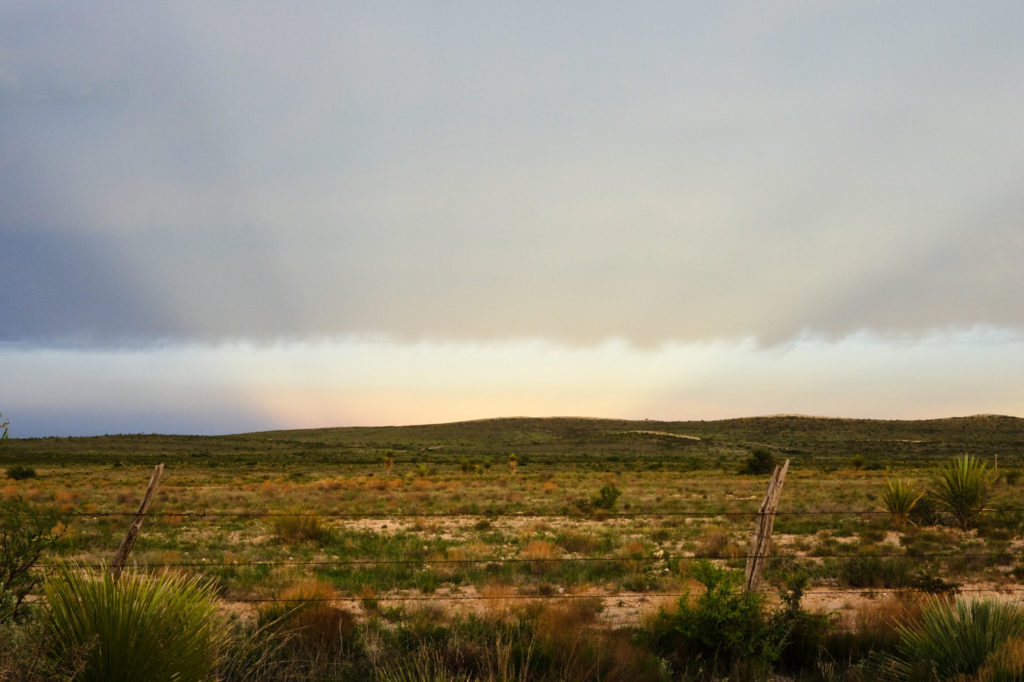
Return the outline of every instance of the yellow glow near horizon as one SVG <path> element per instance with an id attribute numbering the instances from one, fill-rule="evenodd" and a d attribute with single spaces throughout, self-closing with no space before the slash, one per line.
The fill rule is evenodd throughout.
<path id="1" fill-rule="evenodd" d="M 16 425 L 24 414 L 50 415 L 56 425 L 67 415 L 92 415 L 122 426 L 94 428 L 121 431 L 220 432 L 285 428 L 430 423 L 508 416 L 572 416 L 675 420 L 724 418 L 779 413 L 886 418 L 929 418 L 981 413 L 1024 414 L 1022 340 L 1000 330 L 979 329 L 906 340 L 884 339 L 865 334 L 834 341 L 806 339 L 775 347 L 759 347 L 753 340 L 721 341 L 640 348 L 615 340 L 588 347 L 573 347 L 540 340 L 513 340 L 496 343 L 434 342 L 401 343 L 385 339 L 330 339 L 272 344 L 181 345 L 132 350 L 0 350 L 0 367 L 8 387 L 19 386 L 18 393 L 3 397 L 4 414 Z M 44 435 L 66 431 L 34 424 L 30 429 Z"/>

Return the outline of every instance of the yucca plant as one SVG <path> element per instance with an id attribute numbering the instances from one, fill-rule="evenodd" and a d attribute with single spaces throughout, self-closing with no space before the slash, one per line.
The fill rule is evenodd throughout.
<path id="1" fill-rule="evenodd" d="M 958 600 L 953 602 L 937 597 L 925 606 L 919 619 L 898 627 L 900 639 L 892 667 L 900 680 L 948 680 L 960 675 L 971 676 L 1009 641 L 1024 636 L 1024 608 L 1018 605 L 987 600 Z"/>
<path id="2" fill-rule="evenodd" d="M 904 525 L 908 518 L 911 511 L 925 493 L 907 478 L 891 478 L 886 480 L 882 493 L 882 499 L 884 506 L 884 511 L 888 512 L 894 525 L 898 527 Z"/>
<path id="3" fill-rule="evenodd" d="M 127 571 L 115 582 L 106 570 L 95 571 L 75 566 L 63 566 L 47 579 L 44 588 L 51 610 L 50 629 L 59 655 L 86 650 L 84 668 L 79 679 L 89 681 L 139 680 L 160 681 L 208 680 L 212 678 L 225 645 L 228 631 L 218 610 L 212 585 L 196 577 L 188 578 L 171 574 L 150 577 Z"/>
<path id="4" fill-rule="evenodd" d="M 930 492 L 954 517 L 959 527 L 967 528 L 984 509 L 996 477 L 996 473 L 984 463 L 972 456 L 962 454 L 940 468 Z"/>

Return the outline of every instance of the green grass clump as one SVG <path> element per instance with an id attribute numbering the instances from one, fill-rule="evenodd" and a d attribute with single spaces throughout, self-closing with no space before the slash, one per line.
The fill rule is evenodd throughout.
<path id="1" fill-rule="evenodd" d="M 955 600 L 933 599 L 923 610 L 919 619 L 899 627 L 900 640 L 894 660 L 894 669 L 900 679 L 913 680 L 952 679 L 959 675 L 973 675 L 1008 642 L 1024 637 L 1024 608 L 1018 605 L 986 600 Z M 1016 676 L 997 679 L 1022 679 Z"/>
<path id="2" fill-rule="evenodd" d="M 940 468 L 930 492 L 954 517 L 959 527 L 967 528 L 983 510 L 990 497 L 996 474 L 986 464 L 971 456 L 962 454 Z"/>
<path id="3" fill-rule="evenodd" d="M 116 583 L 105 569 L 98 572 L 76 567 L 62 566 L 45 582 L 44 591 L 51 608 L 50 630 L 59 657 L 85 652 L 83 669 L 78 679 L 87 681 L 120 680 L 180 681 L 212 679 L 228 636 L 224 622 L 217 609 L 213 587 L 197 577 L 185 578 L 171 574 L 149 577 L 131 572 L 124 573 Z"/>

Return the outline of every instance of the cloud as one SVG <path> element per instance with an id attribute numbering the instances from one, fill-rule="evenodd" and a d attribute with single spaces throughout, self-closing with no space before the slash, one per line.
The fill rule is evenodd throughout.
<path id="1" fill-rule="evenodd" d="M 1023 10 L 1015 3 L 992 3 L 982 10 L 946 3 L 912 3 L 886 12 L 852 3 L 819 8 L 789 2 L 759 9 L 572 6 L 449 9 L 410 3 L 310 8 L 258 3 L 240 8 L 183 3 L 97 7 L 27 3 L 9 7 L 0 18 L 0 290 L 0 340 L 111 345 L 164 339 L 179 342 L 379 334 L 399 340 L 541 338 L 586 346 L 613 337 L 652 347 L 664 341 L 751 337 L 777 344 L 810 331 L 836 339 L 865 328 L 894 335 L 984 324 L 1021 329 L 1024 243 L 1019 178 L 1024 149 L 1017 132 L 1024 91 L 1018 78 L 1024 52 L 1013 30 Z"/>

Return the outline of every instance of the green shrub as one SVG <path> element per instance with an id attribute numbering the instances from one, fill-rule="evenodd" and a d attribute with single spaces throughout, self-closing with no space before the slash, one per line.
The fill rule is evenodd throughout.
<path id="1" fill-rule="evenodd" d="M 13 465 L 15 466 L 8 467 L 5 472 L 6 477 L 15 480 L 23 480 L 37 477 L 37 473 L 34 468 L 22 465 Z"/>
<path id="2" fill-rule="evenodd" d="M 911 523 L 917 526 L 932 526 L 939 525 L 942 521 L 942 515 L 937 500 L 927 493 L 924 497 L 920 498 L 913 508 L 909 511 L 908 519 Z"/>
<path id="3" fill-rule="evenodd" d="M 701 671 L 715 675 L 739 675 L 742 679 L 766 672 L 779 658 L 788 634 L 766 617 L 763 594 L 738 591 L 739 577 L 706 561 L 694 564 L 693 576 L 708 589 L 692 605 L 688 594 L 681 598 L 674 614 L 661 609 L 641 638 L 657 654 L 664 657 L 683 678 Z"/>
<path id="4" fill-rule="evenodd" d="M 783 670 L 794 673 L 809 669 L 815 664 L 824 646 L 832 627 L 827 614 L 811 613 L 801 608 L 801 601 L 810 575 L 802 570 L 786 576 L 786 588 L 779 593 L 783 608 L 770 618 L 769 627 L 778 633 L 786 633 L 779 656 L 778 667 Z"/>
<path id="5" fill-rule="evenodd" d="M 903 478 L 891 478 L 886 480 L 882 493 L 882 498 L 884 509 L 890 516 L 892 523 L 897 526 L 903 526 L 909 517 L 912 510 L 924 494 L 911 480 Z"/>
<path id="6" fill-rule="evenodd" d="M 1008 641 L 1024 637 L 1024 606 L 985 600 L 957 600 L 953 602 L 940 598 L 931 600 L 924 608 L 919 619 L 899 627 L 900 640 L 894 660 L 894 668 L 900 679 L 912 680 L 951 679 L 959 675 L 974 675 L 982 665 Z"/>
<path id="7" fill-rule="evenodd" d="M 41 555 L 59 539 L 63 531 L 55 529 L 56 517 L 52 512 L 34 507 L 17 497 L 6 499 L 0 497 L 0 623 L 10 620 L 20 620 L 25 612 L 25 599 L 40 581 L 33 570 Z"/>
<path id="8" fill-rule="evenodd" d="M 958 456 L 938 470 L 933 487 L 929 492 L 953 515 L 959 528 L 967 528 L 983 510 L 991 494 L 991 489 L 996 477 L 995 472 L 982 462 L 971 456 L 964 454 Z"/>
<path id="9" fill-rule="evenodd" d="M 75 679 L 83 667 L 82 652 L 72 652 L 60 660 L 46 655 L 49 645 L 49 639 L 42 619 L 34 619 L 16 624 L 11 622 L 0 624 L 0 680 L 7 682 L 70 682 Z"/>
<path id="10" fill-rule="evenodd" d="M 773 473 L 776 465 L 775 457 L 769 450 L 762 448 L 757 448 L 748 456 L 739 472 L 742 475 L 760 475 Z"/>
<path id="11" fill-rule="evenodd" d="M 44 591 L 51 608 L 50 628 L 59 657 L 87 648 L 81 680 L 177 680 L 209 680 L 215 671 L 227 639 L 227 629 L 215 603 L 213 586 L 197 577 L 186 578 L 170 574 L 151 577 L 125 571 L 116 583 L 107 570 L 93 571 L 78 567 L 62 566 L 45 581 Z"/>
<path id="12" fill-rule="evenodd" d="M 607 512 L 613 510 L 617 501 L 622 493 L 614 484 L 608 483 L 600 489 L 598 493 L 588 499 L 580 498 L 575 503 L 578 509 L 585 513 L 591 513 L 601 511 Z"/>
<path id="13" fill-rule="evenodd" d="M 614 484 L 610 483 L 602 487 L 594 498 L 590 499 L 592 504 L 595 509 L 606 511 L 610 511 L 614 508 L 617 501 L 622 493 Z"/>

